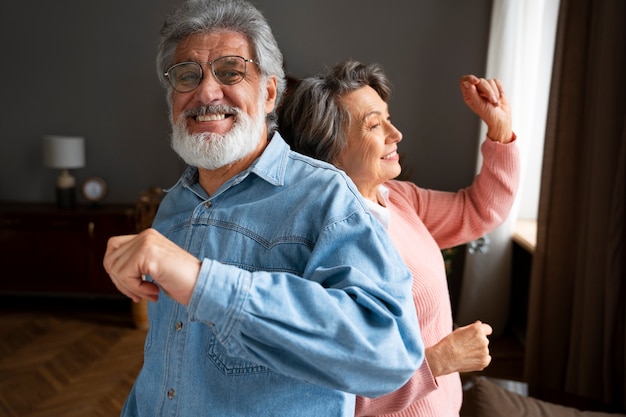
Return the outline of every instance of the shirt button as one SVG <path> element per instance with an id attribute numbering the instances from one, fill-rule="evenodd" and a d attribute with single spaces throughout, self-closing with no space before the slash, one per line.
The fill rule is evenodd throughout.
<path id="1" fill-rule="evenodd" d="M 176 323 L 175 327 L 177 331 L 181 331 L 183 327 L 183 323 L 180 321 Z"/>
<path id="2" fill-rule="evenodd" d="M 169 389 L 167 394 L 169 399 L 171 400 L 172 399 L 175 397 L 175 391 L 172 387 L 171 389 Z"/>
<path id="3" fill-rule="evenodd" d="M 212 206 L 212 202 L 211 201 L 207 201 L 207 203 L 206 201 L 204 205 L 206 209 L 210 208 Z"/>

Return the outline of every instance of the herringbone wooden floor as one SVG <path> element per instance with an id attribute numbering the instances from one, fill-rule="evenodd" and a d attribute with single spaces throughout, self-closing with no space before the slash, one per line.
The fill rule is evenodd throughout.
<path id="1" fill-rule="evenodd" d="M 141 366 L 143 359 L 143 344 L 146 332 L 133 327 L 129 300 L 79 300 L 15 299 L 2 297 L 0 301 L 0 417 L 108 417 L 119 416 L 122 405 Z"/>
<path id="2" fill-rule="evenodd" d="M 0 417 L 116 417 L 120 415 L 122 405 L 143 362 L 143 347 L 146 331 L 135 329 L 129 300 L 123 298 L 111 300 L 31 298 L 0 297 Z M 522 352 L 508 337 L 490 344 L 494 361 L 481 375 L 520 380 L 522 375 Z"/>

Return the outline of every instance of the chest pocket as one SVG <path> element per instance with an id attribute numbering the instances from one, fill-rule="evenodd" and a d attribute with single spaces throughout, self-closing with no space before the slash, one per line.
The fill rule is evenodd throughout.
<path id="1" fill-rule="evenodd" d="M 207 356 L 224 375 L 231 376 L 238 376 L 273 372 L 268 368 L 260 365 L 237 357 L 230 356 L 225 348 L 217 339 L 214 335 L 212 335 L 207 346 Z"/>

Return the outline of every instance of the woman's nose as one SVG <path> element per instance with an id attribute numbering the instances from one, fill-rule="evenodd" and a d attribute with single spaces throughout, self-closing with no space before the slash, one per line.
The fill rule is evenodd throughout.
<path id="1" fill-rule="evenodd" d="M 403 136 L 402 134 L 393 124 L 389 123 L 388 128 L 389 129 L 388 136 L 388 141 L 396 142 L 400 142 L 402 140 Z"/>

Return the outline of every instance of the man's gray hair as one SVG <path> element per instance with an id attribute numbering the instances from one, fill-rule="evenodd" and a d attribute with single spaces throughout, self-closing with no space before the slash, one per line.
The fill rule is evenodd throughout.
<path id="1" fill-rule="evenodd" d="M 244 58 L 252 59 L 256 62 L 263 80 L 270 76 L 276 76 L 277 84 L 276 109 L 285 90 L 286 84 L 283 65 L 283 57 L 275 38 L 267 21 L 260 11 L 247 1 L 239 0 L 187 0 L 180 7 L 173 10 L 165 20 L 161 30 L 161 38 L 158 48 L 156 64 L 159 80 L 167 89 L 167 99 L 171 109 L 172 87 L 163 74 L 173 63 L 175 52 L 179 42 L 193 34 L 227 31 L 242 33 L 249 41 L 255 56 Z M 276 115 L 275 110 L 267 116 L 268 134 L 274 131 L 276 126 Z"/>

